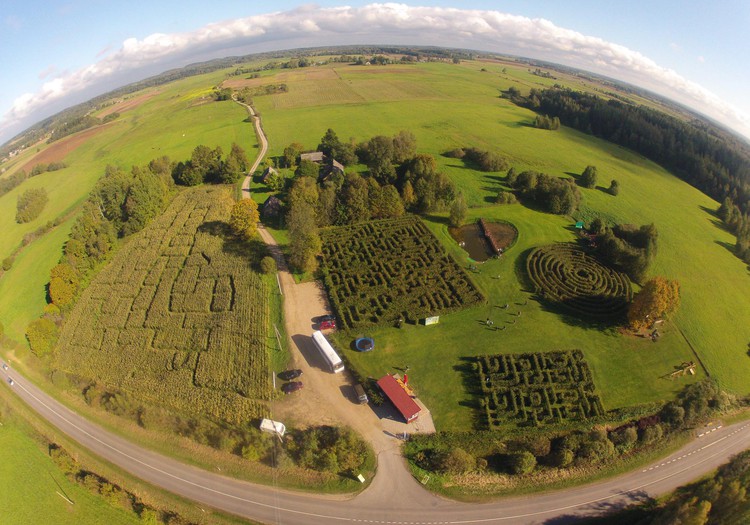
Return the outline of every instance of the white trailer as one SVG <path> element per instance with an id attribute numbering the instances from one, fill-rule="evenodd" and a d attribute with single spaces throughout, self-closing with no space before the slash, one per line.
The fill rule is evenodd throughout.
<path id="1" fill-rule="evenodd" d="M 284 436 L 286 429 L 284 424 L 280 422 L 274 421 L 270 419 L 262 419 L 259 427 L 261 431 L 275 434 L 280 437 Z"/>

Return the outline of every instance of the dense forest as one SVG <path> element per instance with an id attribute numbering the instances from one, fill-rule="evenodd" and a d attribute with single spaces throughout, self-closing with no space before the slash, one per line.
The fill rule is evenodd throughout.
<path id="1" fill-rule="evenodd" d="M 727 206 L 736 207 L 732 223 L 727 223 L 727 228 L 738 236 L 737 254 L 747 260 L 750 256 L 747 246 L 750 239 L 750 229 L 748 217 L 750 210 L 750 148 L 727 134 L 711 131 L 698 124 L 681 120 L 651 108 L 624 103 L 618 100 L 607 100 L 592 94 L 556 87 L 543 90 L 532 89 L 528 97 L 522 97 L 517 92 L 507 93 L 511 100 L 538 113 L 558 118 L 563 124 L 633 150 L 666 168 L 679 177 L 718 201 L 729 200 Z"/>

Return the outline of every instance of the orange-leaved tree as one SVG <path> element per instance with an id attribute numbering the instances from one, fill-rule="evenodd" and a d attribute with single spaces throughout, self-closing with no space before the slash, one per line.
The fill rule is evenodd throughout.
<path id="1" fill-rule="evenodd" d="M 680 286 L 677 280 L 669 280 L 663 277 L 657 276 L 646 282 L 641 290 L 634 298 L 628 310 L 628 320 L 632 329 L 639 330 L 647 326 L 654 321 L 673 312 L 678 308 L 680 300 Z"/>

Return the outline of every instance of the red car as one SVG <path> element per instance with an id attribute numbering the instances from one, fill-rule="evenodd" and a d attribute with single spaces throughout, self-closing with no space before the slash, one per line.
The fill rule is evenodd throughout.
<path id="1" fill-rule="evenodd" d="M 334 316 L 330 315 L 324 315 L 319 318 L 319 329 L 322 330 L 332 329 L 336 329 L 336 320 Z"/>
<path id="2" fill-rule="evenodd" d="M 282 385 L 281 389 L 285 394 L 289 394 L 297 391 L 302 389 L 303 383 L 299 381 L 291 381 L 293 382 L 286 383 Z"/>

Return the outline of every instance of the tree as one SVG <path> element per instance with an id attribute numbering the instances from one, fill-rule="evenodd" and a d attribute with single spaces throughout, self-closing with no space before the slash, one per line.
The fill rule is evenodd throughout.
<path id="1" fill-rule="evenodd" d="M 222 163 L 218 178 L 219 182 L 229 184 L 237 182 L 244 174 L 249 167 L 249 163 L 245 150 L 235 143 L 233 143 L 226 160 Z"/>
<path id="2" fill-rule="evenodd" d="M 311 178 L 316 181 L 319 177 L 320 167 L 317 163 L 307 160 L 302 160 L 298 166 L 295 172 L 295 177 L 306 177 Z"/>
<path id="3" fill-rule="evenodd" d="M 459 193 L 454 200 L 451 206 L 449 215 L 450 225 L 454 227 L 459 227 L 464 222 L 468 209 L 464 198 L 462 194 L 463 193 Z"/>
<path id="4" fill-rule="evenodd" d="M 620 190 L 619 183 L 617 180 L 613 179 L 608 190 L 611 195 L 616 196 L 618 195 Z"/>
<path id="5" fill-rule="evenodd" d="M 597 167 L 590 165 L 585 168 L 580 178 L 580 186 L 591 189 L 596 186 L 597 178 Z"/>
<path id="6" fill-rule="evenodd" d="M 371 214 L 372 218 L 395 218 L 404 215 L 404 204 L 395 187 L 391 185 L 386 185 L 382 187 L 371 187 L 369 197 Z"/>
<path id="7" fill-rule="evenodd" d="M 304 149 L 303 145 L 299 143 L 292 143 L 284 149 L 282 157 L 282 167 L 291 168 L 295 166 L 298 158 Z"/>
<path id="8" fill-rule="evenodd" d="M 358 173 L 348 173 L 345 177 L 344 185 L 342 187 L 339 200 L 344 210 L 343 217 L 338 218 L 345 224 L 349 224 L 366 221 L 371 217 L 370 202 L 370 187 L 366 179 L 362 178 Z"/>
<path id="9" fill-rule="evenodd" d="M 258 207 L 256 202 L 249 198 L 238 200 L 232 207 L 230 215 L 230 228 L 234 234 L 246 240 L 251 239 L 257 232 L 257 227 L 259 219 Z"/>
<path id="10" fill-rule="evenodd" d="M 382 136 L 375 136 L 369 140 L 364 148 L 365 154 L 365 162 L 370 170 L 370 175 L 382 184 L 389 184 L 395 182 L 396 174 L 393 164 L 394 154 L 394 145 L 393 141 L 390 137 Z"/>
<path id="11" fill-rule="evenodd" d="M 676 280 L 672 281 L 658 275 L 646 282 L 640 292 L 636 294 L 628 310 L 628 320 L 632 329 L 639 330 L 649 326 L 652 322 L 673 312 L 678 308 L 680 300 L 679 290 L 680 286 Z"/>
<path id="12" fill-rule="evenodd" d="M 49 293 L 51 301 L 60 308 L 64 308 L 72 304 L 78 289 L 80 283 L 78 275 L 75 269 L 69 263 L 61 263 L 51 269 L 51 277 L 49 287 Z"/>
<path id="13" fill-rule="evenodd" d="M 416 154 L 416 137 L 412 132 L 405 130 L 401 130 L 398 134 L 393 137 L 393 161 L 397 164 L 401 164 L 411 158 Z"/>
<path id="14" fill-rule="evenodd" d="M 402 199 L 405 207 L 408 208 L 414 204 L 416 200 L 413 187 L 410 181 L 406 181 L 403 186 L 402 193 Z"/>
<path id="15" fill-rule="evenodd" d="M 33 353 L 38 357 L 42 357 L 48 355 L 52 350 L 57 339 L 58 333 L 57 325 L 51 320 L 45 317 L 42 317 L 31 322 L 28 326 L 26 332 L 26 337 Z"/>

